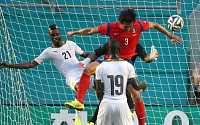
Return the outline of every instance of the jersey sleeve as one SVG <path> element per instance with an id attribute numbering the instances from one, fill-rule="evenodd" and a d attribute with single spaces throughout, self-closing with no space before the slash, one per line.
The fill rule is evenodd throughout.
<path id="1" fill-rule="evenodd" d="M 42 63 L 46 60 L 49 60 L 50 59 L 50 55 L 48 54 L 48 50 L 46 48 L 39 56 L 34 59 L 37 63 L 41 64 Z"/>
<path id="2" fill-rule="evenodd" d="M 107 34 L 108 24 L 107 22 L 106 24 L 105 24 L 98 26 L 98 30 L 101 35 L 106 35 Z"/>
<path id="3" fill-rule="evenodd" d="M 108 42 L 104 44 L 97 49 L 93 51 L 95 52 L 97 57 L 99 57 L 108 53 Z"/>
<path id="4" fill-rule="evenodd" d="M 75 43 L 73 42 L 75 50 L 76 53 L 80 55 L 83 54 L 84 51 Z"/>
<path id="5" fill-rule="evenodd" d="M 131 64 L 127 62 L 127 67 L 129 72 L 128 79 L 130 78 L 134 78 L 137 77 L 136 72 L 135 74 L 135 69 Z"/>
<path id="6" fill-rule="evenodd" d="M 97 80 L 101 80 L 102 83 L 102 71 L 101 64 L 98 66 L 97 67 L 95 73 L 95 79 Z"/>
<path id="7" fill-rule="evenodd" d="M 140 23 L 141 31 L 149 30 L 149 22 L 147 21 L 138 21 L 139 25 Z"/>

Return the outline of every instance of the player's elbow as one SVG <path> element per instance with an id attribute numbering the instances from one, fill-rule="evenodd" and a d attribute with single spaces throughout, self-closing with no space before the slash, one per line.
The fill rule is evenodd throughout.
<path id="1" fill-rule="evenodd" d="M 154 22 L 150 22 L 149 25 L 150 30 L 151 29 L 155 28 L 156 30 L 160 25 L 159 24 Z"/>
<path id="2" fill-rule="evenodd" d="M 87 35 L 91 35 L 94 34 L 99 33 L 98 28 L 99 27 L 95 27 L 87 29 L 90 31 L 86 32 L 89 34 Z"/>
<path id="3" fill-rule="evenodd" d="M 36 67 L 32 64 L 28 67 L 26 68 L 32 68 Z"/>
<path id="4" fill-rule="evenodd" d="M 101 101 L 103 98 L 103 93 L 102 92 L 98 92 L 97 90 L 97 98 Z"/>

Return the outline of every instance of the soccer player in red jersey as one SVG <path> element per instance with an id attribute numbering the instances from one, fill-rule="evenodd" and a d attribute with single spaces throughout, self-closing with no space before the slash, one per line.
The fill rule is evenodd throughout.
<path id="1" fill-rule="evenodd" d="M 69 40 L 71 36 L 78 34 L 85 35 L 89 35 L 99 33 L 102 35 L 107 35 L 112 39 L 117 39 L 120 43 L 120 47 L 121 47 L 119 55 L 120 58 L 125 59 L 131 59 L 132 56 L 136 55 L 135 51 L 136 49 L 136 45 L 138 44 L 140 37 L 141 32 L 145 31 L 146 30 L 153 29 L 153 28 L 164 34 L 170 38 L 173 45 L 175 45 L 175 42 L 181 44 L 185 41 L 179 37 L 174 35 L 164 28 L 164 27 L 157 23 L 146 21 L 142 21 L 136 20 L 136 15 L 133 9 L 128 9 L 121 12 L 119 16 L 119 21 L 115 22 L 109 23 L 104 24 L 97 27 L 90 28 L 86 28 L 76 31 L 69 32 L 67 33 L 68 37 Z M 90 75 L 93 74 L 98 64 L 93 63 L 85 67 L 78 86 L 77 96 L 77 100 L 80 101 L 75 103 L 77 104 L 67 103 L 66 103 L 68 107 L 77 108 L 75 107 L 80 106 L 84 107 L 83 104 L 84 99 L 86 91 L 89 86 L 90 79 Z M 140 92 L 138 92 L 135 97 L 137 97 L 133 100 L 135 101 L 135 107 L 136 113 L 138 117 L 140 125 L 144 125 L 145 123 L 145 107 L 140 95 Z M 107 57 L 108 59 L 109 55 L 109 53 Z M 89 58 L 86 59 L 89 60 Z"/>

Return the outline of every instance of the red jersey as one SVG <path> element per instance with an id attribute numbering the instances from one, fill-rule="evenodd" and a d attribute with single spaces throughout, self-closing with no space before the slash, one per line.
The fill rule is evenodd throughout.
<path id="1" fill-rule="evenodd" d="M 121 29 L 121 25 L 120 22 L 116 21 L 118 22 L 108 23 L 104 24 L 98 27 L 98 31 L 99 31 L 101 35 L 107 35 L 111 38 L 109 39 L 117 39 L 120 43 L 120 47 L 121 47 L 119 55 L 120 58 L 124 59 L 128 59 L 137 54 L 135 53 L 136 47 L 139 41 L 141 32 L 145 30 L 149 30 L 149 22 L 147 21 L 135 21 L 134 25 L 133 26 L 130 30 L 126 32 Z M 110 56 L 108 55 L 104 58 L 108 58 Z"/>

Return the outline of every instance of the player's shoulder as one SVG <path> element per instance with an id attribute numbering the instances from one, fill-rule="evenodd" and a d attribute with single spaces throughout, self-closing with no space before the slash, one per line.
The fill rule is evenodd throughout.
<path id="1" fill-rule="evenodd" d="M 111 22 L 110 25 L 112 27 L 116 27 L 114 28 L 119 27 L 121 26 L 119 25 L 121 25 L 119 21 L 115 21 L 117 22 Z"/>
<path id="2" fill-rule="evenodd" d="M 125 65 L 133 65 L 131 64 L 125 60 L 121 60 L 123 61 L 119 61 L 119 62 L 124 64 Z"/>
<path id="3" fill-rule="evenodd" d="M 133 67 L 133 65 L 127 61 L 122 61 L 126 67 Z"/>
<path id="4" fill-rule="evenodd" d="M 42 51 L 44 52 L 54 49 L 51 47 L 47 47 L 47 48 Z"/>
<path id="5" fill-rule="evenodd" d="M 66 44 L 76 44 L 76 43 L 70 40 L 66 40 L 65 43 Z"/>
<path id="6" fill-rule="evenodd" d="M 69 40 L 67 40 L 65 44 L 66 45 L 67 45 L 70 46 L 68 45 L 72 46 L 76 46 L 78 45 L 74 42 Z"/>
<path id="7" fill-rule="evenodd" d="M 148 21 L 136 20 L 134 24 L 134 25 L 138 25 L 139 26 L 143 24 L 148 23 Z"/>

